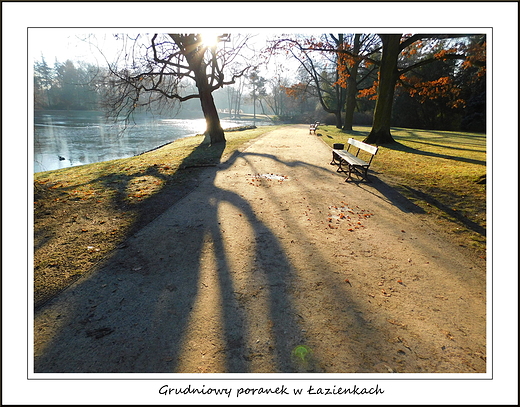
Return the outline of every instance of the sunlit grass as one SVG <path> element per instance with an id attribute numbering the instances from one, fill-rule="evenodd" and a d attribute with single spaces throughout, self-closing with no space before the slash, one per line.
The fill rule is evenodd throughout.
<path id="1" fill-rule="evenodd" d="M 371 167 L 377 176 L 396 188 L 405 196 L 421 207 L 427 212 L 436 215 L 440 221 L 446 221 L 444 225 L 448 231 L 459 235 L 467 241 L 461 245 L 468 244 L 479 250 L 483 257 L 485 249 L 485 237 L 480 233 L 475 233 L 476 225 L 482 228 L 486 228 L 486 184 L 478 183 L 486 173 L 486 134 L 475 133 L 422 130 L 399 128 L 392 128 L 392 135 L 397 143 L 380 147 Z M 324 141 L 331 146 L 335 143 L 345 143 L 351 137 L 362 141 L 369 133 L 371 128 L 365 126 L 355 127 L 351 133 L 346 133 L 333 126 L 321 126 L 319 132 Z"/>

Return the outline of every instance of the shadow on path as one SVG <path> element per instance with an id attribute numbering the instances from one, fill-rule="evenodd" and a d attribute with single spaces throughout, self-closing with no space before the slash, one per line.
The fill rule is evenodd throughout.
<path id="1" fill-rule="evenodd" d="M 332 171 L 301 161 L 285 161 L 276 155 L 246 152 L 233 154 L 226 162 L 200 171 L 202 187 L 186 195 L 147 226 L 128 238 L 104 264 L 35 313 L 35 348 L 34 369 L 35 373 L 161 373 L 202 372 L 209 366 L 212 372 L 233 373 L 258 372 L 259 360 L 264 358 L 267 373 L 318 372 L 371 372 L 395 346 L 387 341 L 391 327 L 386 329 L 387 311 L 379 309 L 376 317 L 385 323 L 374 324 L 365 298 L 361 301 L 345 286 L 342 266 L 326 256 L 318 249 L 325 243 L 313 241 L 312 231 L 296 221 L 297 212 L 281 207 L 275 215 L 290 229 L 283 236 L 276 232 L 259 216 L 251 202 L 235 192 L 217 186 L 218 173 L 235 164 L 239 158 L 244 160 L 254 174 L 255 166 L 252 158 L 263 158 L 289 168 L 334 176 Z M 394 204 L 403 212 L 417 211 L 406 199 L 378 179 L 372 184 L 381 199 Z M 312 190 L 302 177 L 297 194 L 307 195 L 313 208 L 323 207 L 324 196 Z M 315 343 L 315 358 L 312 364 L 303 364 L 293 355 L 295 347 Z M 366 242 L 359 238 L 346 241 L 343 253 L 356 265 L 356 253 L 364 253 Z M 284 190 L 271 189 L 267 194 L 271 205 L 282 205 Z M 308 308 L 306 295 L 321 300 L 319 309 Z M 236 258 L 237 249 L 244 249 L 244 258 Z M 284 238 L 295 240 L 290 250 Z M 253 335 L 264 333 L 268 340 Z M 298 246 L 306 238 L 310 244 Z M 328 187 L 336 189 L 335 179 Z M 204 364 L 212 357 L 213 365 Z M 340 334 L 331 336 L 329 329 Z"/>
<path id="2" fill-rule="evenodd" d="M 269 346 L 274 355 L 274 372 L 295 372 L 298 368 L 290 352 L 302 341 L 295 310 L 287 293 L 287 287 L 294 275 L 294 270 L 277 237 L 255 214 L 250 204 L 241 195 L 212 186 L 204 189 L 210 194 L 198 195 L 199 199 L 195 202 L 180 201 L 152 224 L 129 238 L 100 268 L 78 282 L 48 304 L 35 312 L 35 327 L 45 332 L 36 334 L 34 372 L 95 373 L 176 372 L 183 368 L 182 359 L 183 352 L 195 352 L 198 344 L 190 342 L 188 329 L 193 322 L 194 309 L 208 284 L 201 275 L 208 257 L 216 258 L 211 271 L 218 280 L 218 295 L 213 307 L 220 313 L 223 348 L 219 350 L 219 344 L 215 344 L 216 353 L 224 352 L 224 365 L 221 372 L 249 372 L 251 359 L 247 339 L 251 322 L 240 300 L 240 292 L 226 251 L 225 240 L 219 217 L 219 210 L 223 204 L 228 204 L 243 215 L 245 221 L 253 230 L 252 252 L 255 263 L 252 272 L 265 283 L 268 294 L 266 313 L 270 321 L 273 341 Z M 219 168 L 205 168 L 203 182 L 213 184 Z M 208 333 L 208 337 L 190 338 L 203 343 L 211 338 L 219 338 L 219 332 L 212 336 Z M 241 155 L 235 154 L 220 167 L 230 166 Z M 116 195 L 116 205 L 124 207 L 124 202 Z M 145 173 L 160 176 L 153 167 Z M 307 165 L 302 162 L 287 165 Z M 265 155 L 275 161 L 279 158 Z"/>

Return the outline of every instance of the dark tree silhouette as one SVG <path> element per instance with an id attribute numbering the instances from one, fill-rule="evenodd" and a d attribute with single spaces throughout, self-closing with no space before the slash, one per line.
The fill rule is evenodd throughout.
<path id="1" fill-rule="evenodd" d="M 245 74 L 253 66 L 250 61 L 242 65 L 236 62 L 249 37 L 238 36 L 233 43 L 229 34 L 220 35 L 213 43 L 206 42 L 202 34 L 154 34 L 151 38 L 142 34 L 132 39 L 127 35 L 122 37 L 124 46 L 117 60 L 109 64 L 110 74 L 106 79 L 104 106 L 113 117 L 123 117 L 128 120 L 136 109 L 168 102 L 173 103 L 198 98 L 206 121 L 205 142 L 212 144 L 226 142 L 212 93 L 225 85 L 233 84 L 237 78 Z M 230 47 L 225 45 L 231 41 Z M 195 88 L 189 85 L 195 83 Z"/>

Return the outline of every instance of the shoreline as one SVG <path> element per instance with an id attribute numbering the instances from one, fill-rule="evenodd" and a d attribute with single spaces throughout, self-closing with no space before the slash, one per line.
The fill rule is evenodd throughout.
<path id="1" fill-rule="evenodd" d="M 66 167 L 56 168 L 40 171 L 33 171 L 33 175 L 51 171 L 55 171 L 75 167 L 79 167 L 85 165 L 120 159 L 135 157 L 154 151 L 171 144 L 176 141 L 182 139 L 199 136 L 204 136 L 200 133 L 190 133 L 185 135 L 180 136 L 174 139 L 136 154 L 128 155 L 106 160 L 99 161 L 95 161 L 81 164 L 73 165 L 72 164 Z M 245 125 L 243 126 L 237 126 L 224 129 L 224 132 L 232 132 L 248 130 L 256 129 L 258 127 L 255 125 Z M 33 155 L 33 168 L 35 167 L 34 163 L 35 161 Z"/>

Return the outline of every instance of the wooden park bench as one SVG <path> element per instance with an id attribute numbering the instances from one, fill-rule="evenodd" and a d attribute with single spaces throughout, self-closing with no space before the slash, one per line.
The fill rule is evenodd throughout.
<path id="1" fill-rule="evenodd" d="M 309 134 L 313 134 L 312 133 L 316 134 L 316 131 L 320 123 L 321 122 L 316 121 L 316 122 L 310 125 L 310 126 Z"/>
<path id="2" fill-rule="evenodd" d="M 367 144 L 349 137 L 347 143 L 348 145 L 347 150 L 342 149 L 343 145 L 334 145 L 332 152 L 332 162 L 329 164 L 338 165 L 337 172 L 342 172 L 347 173 L 347 177 L 344 181 L 348 181 L 354 172 L 369 183 L 367 173 L 373 158 L 378 151 L 378 147 Z M 367 158 L 368 161 L 362 160 L 359 156 L 360 151 L 362 151 L 363 158 Z M 354 148 L 357 148 L 357 152 L 352 155 Z"/>

